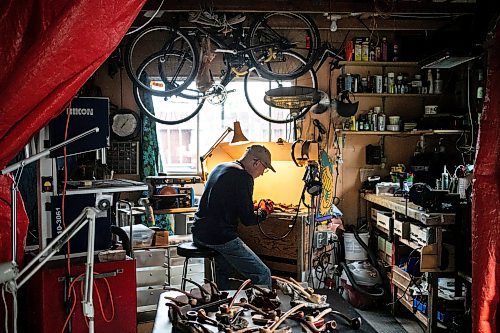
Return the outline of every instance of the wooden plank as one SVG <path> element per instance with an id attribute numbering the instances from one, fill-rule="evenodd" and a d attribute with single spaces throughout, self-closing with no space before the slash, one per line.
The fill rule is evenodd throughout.
<path id="1" fill-rule="evenodd" d="M 211 0 L 205 7 L 220 11 L 245 13 L 250 12 L 291 11 L 323 14 L 329 12 L 342 13 L 365 12 L 372 13 L 374 9 L 372 2 L 335 1 L 334 5 L 329 1 L 319 1 L 283 0 L 269 1 L 263 0 L 241 1 Z M 441 3 L 427 2 L 395 2 L 390 4 L 390 8 L 377 8 L 381 11 L 385 10 L 393 14 L 402 13 L 418 13 L 432 15 L 443 13 L 449 14 L 454 13 L 474 13 L 477 7 L 475 3 L 453 3 L 445 2 Z M 164 1 L 161 9 L 167 11 L 171 11 L 175 12 L 179 11 L 200 10 L 200 1 L 196 0 L 185 0 L 183 1 Z M 146 2 L 142 10 L 156 10 L 162 2 L 161 0 L 151 0 Z"/>
<path id="2" fill-rule="evenodd" d="M 361 197 L 368 201 L 389 209 L 414 219 L 422 223 L 430 226 L 453 225 L 455 222 L 455 213 L 427 213 L 418 206 L 411 202 L 405 202 L 405 199 L 400 197 L 384 196 L 369 193 L 361 194 Z"/>

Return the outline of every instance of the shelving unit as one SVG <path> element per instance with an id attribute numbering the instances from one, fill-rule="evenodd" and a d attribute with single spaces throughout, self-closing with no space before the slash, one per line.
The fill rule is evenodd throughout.
<path id="1" fill-rule="evenodd" d="M 401 94 L 381 93 L 353 93 L 355 97 L 398 97 L 396 98 L 403 97 L 417 97 L 421 98 L 430 97 L 437 97 L 442 95 L 440 94 L 413 94 L 409 93 Z"/>
<path id="2" fill-rule="evenodd" d="M 418 66 L 418 62 L 390 62 L 368 61 L 339 61 L 339 65 L 344 66 L 356 66 L 377 67 L 414 67 Z"/>
<path id="3" fill-rule="evenodd" d="M 398 276 L 409 275 L 400 269 L 397 264 L 399 253 L 398 246 L 403 245 L 409 247 L 412 252 L 422 252 L 422 243 L 409 239 L 405 239 L 399 236 L 394 233 L 394 214 L 397 213 L 404 215 L 411 224 L 422 224 L 429 229 L 429 237 L 426 244 L 437 244 L 438 247 L 442 247 L 442 228 L 455 224 L 455 214 L 451 213 L 427 213 L 411 202 L 405 202 L 405 198 L 377 195 L 368 193 L 366 194 L 361 194 L 361 198 L 367 202 L 384 208 L 393 212 L 393 217 L 389 223 L 389 229 L 382 228 L 377 224 L 374 228 L 380 233 L 385 234 L 392 243 L 392 252 L 390 256 L 391 265 L 394 267 L 391 280 L 391 286 L 394 302 L 399 303 L 412 312 L 416 317 L 420 321 L 426 326 L 426 332 L 435 332 L 438 328 L 446 328 L 443 324 L 438 321 L 437 311 L 438 291 L 438 278 L 441 273 L 435 272 L 428 272 L 429 292 L 427 302 L 427 316 L 419 311 L 414 311 L 413 304 L 410 296 L 406 295 L 408 285 L 412 280 L 408 277 L 405 285 Z M 393 304 L 393 311 L 396 312 L 396 308 Z"/>
<path id="4" fill-rule="evenodd" d="M 348 130 L 336 129 L 336 132 L 342 135 L 381 135 L 404 136 L 410 136 L 433 135 L 458 135 L 464 133 L 470 133 L 466 130 L 425 130 L 401 131 L 352 131 Z"/>

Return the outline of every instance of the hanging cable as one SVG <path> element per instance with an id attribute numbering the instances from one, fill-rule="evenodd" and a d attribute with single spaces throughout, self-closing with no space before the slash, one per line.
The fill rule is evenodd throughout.
<path id="1" fill-rule="evenodd" d="M 134 33 L 140 30 L 149 24 L 156 16 L 162 7 L 164 2 L 164 0 L 161 0 L 161 2 L 160 4 L 154 13 L 149 19 L 149 20 L 144 23 L 144 24 L 133 30 L 126 33 L 125 35 L 129 35 Z"/>

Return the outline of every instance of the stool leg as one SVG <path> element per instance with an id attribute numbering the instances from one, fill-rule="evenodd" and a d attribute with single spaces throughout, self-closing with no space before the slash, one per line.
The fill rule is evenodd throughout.
<path id="1" fill-rule="evenodd" d="M 189 260 L 189 257 L 186 257 L 184 262 L 182 275 L 181 280 L 181 290 L 185 291 L 186 284 L 187 272 Z"/>
<path id="2" fill-rule="evenodd" d="M 212 282 L 216 283 L 215 265 L 215 259 L 216 258 L 212 257 L 210 258 L 209 259 L 210 263 L 211 277 Z"/>

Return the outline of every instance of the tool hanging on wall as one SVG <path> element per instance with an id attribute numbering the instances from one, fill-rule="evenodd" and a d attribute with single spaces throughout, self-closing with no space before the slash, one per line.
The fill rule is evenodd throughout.
<path id="1" fill-rule="evenodd" d="M 318 142 L 313 140 L 306 140 L 298 139 L 292 144 L 291 151 L 291 157 L 296 166 L 301 167 L 306 165 L 308 161 L 318 161 Z M 298 156 L 299 148 L 300 150 L 300 157 L 296 157 Z"/>
<path id="2" fill-rule="evenodd" d="M 347 90 L 343 90 L 339 95 L 338 98 L 335 98 L 337 108 L 336 109 L 338 114 L 343 117 L 350 117 L 356 114 L 356 113 L 358 109 L 359 101 L 353 102 L 351 100 L 349 96 L 351 92 Z"/>

